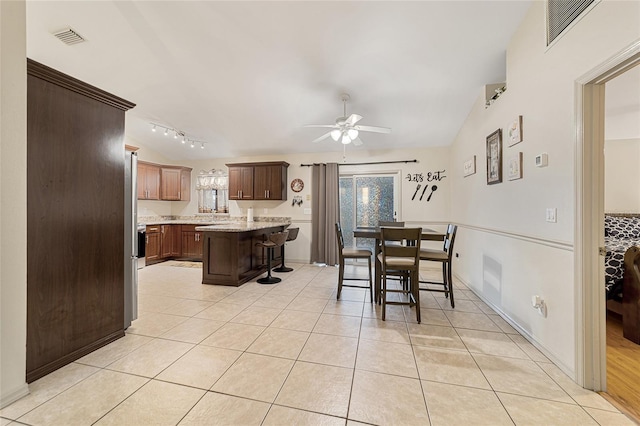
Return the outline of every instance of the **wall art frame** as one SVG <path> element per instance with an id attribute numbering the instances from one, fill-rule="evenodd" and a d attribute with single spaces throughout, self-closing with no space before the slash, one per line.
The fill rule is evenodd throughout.
<path id="1" fill-rule="evenodd" d="M 476 173 L 476 156 L 474 155 L 463 163 L 463 177 L 467 177 Z"/>
<path id="2" fill-rule="evenodd" d="M 509 146 L 512 146 L 523 141 L 523 131 L 522 127 L 523 121 L 523 117 L 524 116 L 520 115 L 510 123 L 507 129 L 507 133 L 508 141 Z"/>
<path id="3" fill-rule="evenodd" d="M 509 158 L 508 163 L 508 178 L 510 181 L 520 179 L 522 179 L 523 175 L 522 167 L 523 161 L 523 152 L 518 152 L 517 154 Z"/>
<path id="4" fill-rule="evenodd" d="M 490 185 L 500 183 L 502 182 L 502 129 L 497 129 L 486 138 L 487 177 L 487 184 Z"/>

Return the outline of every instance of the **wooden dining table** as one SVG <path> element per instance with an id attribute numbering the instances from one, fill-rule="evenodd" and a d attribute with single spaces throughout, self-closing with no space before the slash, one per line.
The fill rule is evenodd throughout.
<path id="1" fill-rule="evenodd" d="M 379 302 L 379 294 L 381 286 L 382 268 L 381 262 L 379 260 L 378 255 L 381 251 L 381 236 L 380 227 L 357 227 L 353 232 L 355 238 L 366 238 L 375 239 L 375 256 L 374 281 L 375 301 Z M 436 241 L 444 241 L 446 234 L 429 228 L 422 228 L 421 240 Z"/>

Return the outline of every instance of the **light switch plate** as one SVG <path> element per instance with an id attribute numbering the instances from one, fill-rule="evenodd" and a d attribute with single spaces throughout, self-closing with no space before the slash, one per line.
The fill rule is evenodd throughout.
<path id="1" fill-rule="evenodd" d="M 311 215 L 312 213 L 312 212 L 311 208 L 305 208 L 304 210 L 304 214 L 307 215 Z"/>
<path id="2" fill-rule="evenodd" d="M 557 221 L 557 209 L 555 208 L 547 208 L 546 211 L 546 221 L 552 223 L 556 223 Z"/>

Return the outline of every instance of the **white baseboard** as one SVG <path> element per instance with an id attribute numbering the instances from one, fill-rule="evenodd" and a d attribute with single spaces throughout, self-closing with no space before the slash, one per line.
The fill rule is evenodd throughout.
<path id="1" fill-rule="evenodd" d="M 561 361 L 559 357 L 549 350 L 537 340 L 527 331 L 508 315 L 504 312 L 500 308 L 484 298 L 482 294 L 477 293 L 469 284 L 458 275 L 454 273 L 455 278 L 461 282 L 471 291 L 486 304 L 490 307 L 511 326 L 523 336 L 527 340 L 574 381 L 576 381 L 575 370 L 571 368 Z"/>
<path id="2" fill-rule="evenodd" d="M 29 394 L 29 390 L 28 386 L 25 382 L 17 388 L 3 393 L 0 397 L 0 409 L 4 408 L 21 398 Z"/>

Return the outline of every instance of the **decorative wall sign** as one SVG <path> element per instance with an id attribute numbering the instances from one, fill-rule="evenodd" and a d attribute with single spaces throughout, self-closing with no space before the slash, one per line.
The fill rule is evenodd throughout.
<path id="1" fill-rule="evenodd" d="M 424 173 L 418 173 L 408 174 L 404 177 L 410 182 L 417 182 L 417 184 L 411 198 L 412 201 L 422 201 L 424 197 L 428 203 L 433 196 L 434 192 L 438 190 L 438 186 L 436 183 L 441 181 L 447 177 L 445 174 L 447 170 L 437 170 Z M 428 184 L 434 182 L 430 185 Z"/>
<path id="2" fill-rule="evenodd" d="M 472 175 L 476 173 L 476 156 L 474 155 L 466 161 L 464 162 L 463 169 L 463 176 L 466 177 Z"/>
<path id="3" fill-rule="evenodd" d="M 512 146 L 522 141 L 523 137 L 522 126 L 522 116 L 518 116 L 508 127 L 507 131 L 508 139 L 509 146 Z"/>
<path id="4" fill-rule="evenodd" d="M 501 129 L 498 129 L 486 138 L 487 173 L 487 184 L 494 184 L 502 182 L 502 140 Z"/>
<path id="5" fill-rule="evenodd" d="M 519 152 L 514 156 L 509 158 L 508 165 L 508 180 L 514 180 L 520 179 L 523 177 L 522 172 L 523 152 Z"/>
<path id="6" fill-rule="evenodd" d="M 297 178 L 293 180 L 292 179 L 291 186 L 292 191 L 297 192 L 301 192 L 304 187 L 304 182 L 300 179 Z"/>

